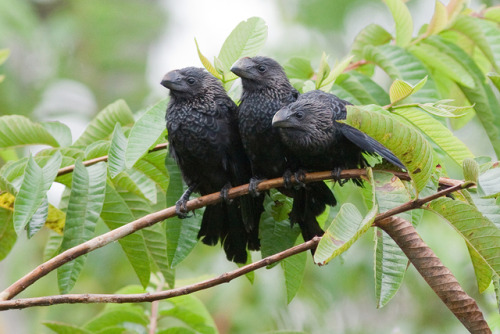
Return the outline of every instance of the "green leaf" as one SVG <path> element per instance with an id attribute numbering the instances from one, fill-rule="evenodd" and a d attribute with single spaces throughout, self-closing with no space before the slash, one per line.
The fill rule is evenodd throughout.
<path id="1" fill-rule="evenodd" d="M 108 154 L 108 168 L 111 178 L 115 178 L 118 174 L 124 170 L 125 166 L 125 153 L 127 145 L 127 140 L 119 123 L 117 123 L 114 129 Z"/>
<path id="2" fill-rule="evenodd" d="M 150 270 L 149 259 L 142 231 L 138 231 L 119 240 L 119 242 L 127 257 L 138 277 L 143 287 L 148 285 L 150 277 Z M 135 220 L 135 218 L 127 205 L 123 199 L 113 187 L 107 182 L 106 189 L 106 195 L 104 205 L 101 213 L 101 217 L 106 224 L 111 229 L 115 229 Z"/>
<path id="3" fill-rule="evenodd" d="M 125 328 L 129 328 L 130 325 L 134 325 L 140 328 L 147 326 L 149 322 L 149 320 L 144 311 L 141 307 L 129 304 L 124 304 L 122 305 L 113 305 L 113 307 L 105 310 L 85 324 L 84 328 L 92 333 L 96 333 L 105 328 L 119 326 Z"/>
<path id="4" fill-rule="evenodd" d="M 499 92 L 500 90 L 500 74 L 492 72 L 491 72 L 487 74 L 488 77 L 493 83 Z"/>
<path id="5" fill-rule="evenodd" d="M 415 129 L 404 124 L 391 117 L 384 115 L 385 110 L 379 107 L 373 106 L 369 106 L 362 108 L 354 106 L 347 106 L 347 119 L 343 122 L 360 130 L 373 138 L 392 151 L 406 167 L 418 191 L 421 191 L 426 185 L 431 176 L 434 165 L 432 155 L 432 148 L 425 138 Z"/>
<path id="6" fill-rule="evenodd" d="M 265 21 L 258 17 L 252 17 L 247 20 L 240 22 L 227 38 L 223 44 L 218 57 L 221 62 L 224 72 L 225 73 L 230 73 L 230 68 L 236 61 L 242 57 L 253 57 L 260 51 L 265 44 L 267 37 L 268 30 Z"/>
<path id="7" fill-rule="evenodd" d="M 392 35 L 379 25 L 372 23 L 362 29 L 360 33 L 356 36 L 352 46 L 352 53 L 359 58 L 363 58 L 363 51 L 366 45 L 375 46 L 386 44 L 391 41 Z"/>
<path id="8" fill-rule="evenodd" d="M 367 76 L 361 73 L 354 71 L 352 71 L 347 74 L 347 78 L 338 84 L 344 89 L 354 96 L 362 104 L 369 104 L 388 105 L 390 102 L 389 96 L 384 89 Z"/>
<path id="9" fill-rule="evenodd" d="M 337 63 L 324 80 L 322 80 L 320 89 L 327 92 L 330 91 L 333 85 L 336 80 L 349 65 L 351 61 L 354 56 L 349 56 L 344 59 L 338 63 Z"/>
<path id="10" fill-rule="evenodd" d="M 448 24 L 448 14 L 446 8 L 440 1 L 436 0 L 435 3 L 435 7 L 434 14 L 427 28 L 427 30 L 424 36 L 428 36 L 437 34 L 446 28 Z"/>
<path id="11" fill-rule="evenodd" d="M 484 17 L 495 22 L 500 23 L 500 7 L 496 6 L 498 7 L 495 7 L 487 8 L 484 13 Z"/>
<path id="12" fill-rule="evenodd" d="M 321 239 L 314 255 L 314 261 L 320 265 L 324 265 L 337 256 L 349 249 L 354 242 L 371 227 L 378 209 L 378 205 L 374 205 L 366 217 L 363 217 L 356 207 L 350 203 L 344 203 Z"/>
<path id="13" fill-rule="evenodd" d="M 473 106 L 469 106 L 459 107 L 440 104 L 434 103 L 427 103 L 425 104 L 418 104 L 418 108 L 419 107 L 429 113 L 440 117 L 453 118 L 457 118 L 462 117 L 466 115 L 468 110 L 473 110 Z"/>
<path id="14" fill-rule="evenodd" d="M 219 73 L 211 63 L 201 52 L 198 45 L 196 38 L 194 39 L 196 46 L 198 55 L 201 62 L 205 68 L 210 73 L 215 77 L 220 80 L 222 80 L 222 76 Z"/>
<path id="15" fill-rule="evenodd" d="M 494 55 L 484 33 L 479 24 L 480 19 L 472 17 L 465 15 L 459 15 L 455 21 L 451 28 L 461 33 L 469 38 L 473 42 L 474 42 L 487 58 L 495 69 L 498 70 L 498 66 L 496 64 Z"/>
<path id="16" fill-rule="evenodd" d="M 99 113 L 97 115 L 89 124 L 82 135 L 78 138 L 74 144 L 74 146 L 86 146 L 96 141 L 109 138 L 115 127 L 116 123 L 120 123 L 122 126 L 131 125 L 135 122 L 131 111 L 127 104 L 122 100 L 117 100 L 117 101 L 109 105 Z"/>
<path id="17" fill-rule="evenodd" d="M 89 160 L 106 156 L 110 148 L 110 141 L 104 140 L 99 140 L 89 145 L 85 148 L 85 152 L 84 154 L 85 160 Z"/>
<path id="18" fill-rule="evenodd" d="M 59 322 L 43 322 L 43 325 L 55 332 L 59 334 L 92 334 L 93 332 L 84 329 L 75 325 L 67 324 Z"/>
<path id="19" fill-rule="evenodd" d="M 198 212 L 184 219 L 180 219 L 176 216 L 166 220 L 167 252 L 170 266 L 174 267 L 184 260 L 197 243 L 197 237 L 201 224 L 201 218 L 203 215 L 203 210 L 198 210 Z M 167 207 L 174 206 L 176 202 L 181 196 L 184 190 L 181 173 L 176 163 L 172 157 L 168 156 L 165 160 L 166 167 L 169 175 L 169 182 L 166 201 Z"/>
<path id="20" fill-rule="evenodd" d="M 474 156 L 467 147 L 467 146 L 460 141 L 448 128 L 431 116 L 424 112 L 416 108 L 399 108 L 394 110 L 394 113 L 402 117 L 411 123 L 442 149 L 442 151 L 446 154 L 456 163 L 460 166 L 462 166 L 463 160 L 467 158 L 473 158 Z"/>
<path id="21" fill-rule="evenodd" d="M 165 166 L 166 150 L 160 150 L 149 153 L 135 164 L 134 169 L 138 170 L 156 183 L 163 191 L 167 190 L 169 182 L 169 176 Z"/>
<path id="22" fill-rule="evenodd" d="M 400 47 L 393 45 L 384 45 L 379 47 L 369 46 L 365 47 L 363 51 L 363 58 L 374 63 L 381 68 L 394 80 L 401 79 L 413 85 L 417 84 L 423 78 L 428 76 L 427 82 L 424 88 L 412 95 L 411 99 L 416 102 L 421 103 L 426 103 L 441 100 L 434 81 L 428 70 L 424 67 L 420 60 L 408 51 Z"/>
<path id="23" fill-rule="evenodd" d="M 13 225 L 13 214 L 12 210 L 7 209 L 3 207 L 0 207 L 0 261 L 4 259 L 8 255 L 15 243 L 17 238 L 17 235 Z"/>
<path id="24" fill-rule="evenodd" d="M 449 222 L 464 239 L 469 246 L 474 249 L 484 262 L 488 265 L 490 269 L 498 275 L 500 271 L 500 230 L 490 221 L 486 218 L 473 206 L 459 201 L 455 201 L 449 198 L 439 198 L 429 203 L 427 207 Z"/>
<path id="25" fill-rule="evenodd" d="M 479 165 L 476 161 L 471 158 L 467 158 L 463 160 L 464 180 L 467 181 L 471 181 L 476 183 L 478 182 L 479 172 Z"/>
<path id="26" fill-rule="evenodd" d="M 492 168 L 481 174 L 478 179 L 478 189 L 483 197 L 497 197 L 500 192 L 500 168 Z"/>
<path id="27" fill-rule="evenodd" d="M 314 74 L 314 70 L 312 67 L 309 59 L 298 57 L 293 57 L 286 62 L 283 67 L 286 73 L 288 78 L 292 79 L 293 78 L 307 80 L 312 78 Z"/>
<path id="28" fill-rule="evenodd" d="M 94 235 L 95 227 L 101 213 L 105 196 L 106 174 L 106 165 L 102 162 L 86 168 L 79 159 L 75 165 L 72 182 L 71 192 L 68 205 L 63 240 L 60 249 L 61 252 L 76 246 L 91 239 Z M 86 260 L 87 255 L 83 255 L 59 267 L 57 271 L 59 288 L 62 294 L 66 294 L 73 288 Z"/>
<path id="29" fill-rule="evenodd" d="M 392 299 L 399 289 L 403 281 L 408 264 L 408 260 L 406 256 L 392 238 L 377 227 L 375 237 L 375 287 L 377 302 L 377 308 L 383 307 Z M 384 212 L 401 205 L 411 200 L 410 195 L 402 181 L 391 173 L 379 171 L 374 171 L 375 193 L 380 212 Z M 411 212 L 403 212 L 397 216 L 408 221 L 412 221 L 412 217 Z"/>
<path id="30" fill-rule="evenodd" d="M 66 125 L 56 121 L 51 122 L 46 122 L 40 123 L 57 141 L 60 147 L 69 147 L 72 143 L 72 136 L 70 128 Z"/>
<path id="31" fill-rule="evenodd" d="M 423 87 L 427 81 L 427 76 L 420 81 L 416 84 L 414 86 L 400 79 L 396 79 L 392 84 L 390 88 L 390 100 L 393 105 L 398 102 L 415 93 Z"/>
<path id="32" fill-rule="evenodd" d="M 307 252 L 303 252 L 287 258 L 282 261 L 281 265 L 284 271 L 287 296 L 287 302 L 290 303 L 293 299 L 297 293 L 302 283 L 304 275 L 307 258 Z"/>
<path id="33" fill-rule="evenodd" d="M 424 64 L 438 73 L 437 75 L 445 75 L 461 85 L 471 88 L 475 88 L 475 83 L 473 78 L 465 67 L 451 56 L 447 54 L 446 49 L 440 49 L 438 44 L 435 46 L 427 43 L 427 39 L 410 48 L 411 53 L 420 59 Z"/>
<path id="34" fill-rule="evenodd" d="M 405 3 L 401 0 L 384 0 L 384 1 L 391 12 L 396 25 L 396 45 L 403 47 L 409 44 L 412 38 L 413 30 L 413 21 L 410 13 Z"/>
<path id="35" fill-rule="evenodd" d="M 43 125 L 36 123 L 21 115 L 9 115 L 0 117 L 0 148 L 4 148 L 28 145 L 33 145 L 37 144 L 44 145 L 48 145 L 54 147 L 58 147 L 59 143 Z"/>
<path id="36" fill-rule="evenodd" d="M 192 295 L 186 295 L 169 299 L 167 302 L 175 306 L 167 309 L 160 309 L 159 313 L 160 319 L 166 317 L 172 317 L 178 319 L 190 328 L 192 328 L 196 333 L 207 334 L 214 334 L 218 333 L 217 328 L 210 314 L 201 301 Z"/>
<path id="37" fill-rule="evenodd" d="M 165 130 L 165 113 L 168 99 L 163 99 L 152 107 L 135 123 L 130 132 L 125 155 L 126 161 L 125 167 L 130 168 L 154 145 Z"/>
<path id="38" fill-rule="evenodd" d="M 43 255 L 43 262 L 45 262 L 49 260 L 59 253 L 60 247 L 62 243 L 63 237 L 63 235 L 55 232 L 51 231 L 49 235 L 48 239 L 45 245 Z"/>
<path id="39" fill-rule="evenodd" d="M 316 76 L 316 86 L 315 84 L 316 89 L 319 89 L 322 85 L 322 83 L 326 78 L 329 74 L 330 70 L 330 67 L 328 63 L 328 57 L 324 51 L 321 58 L 320 63 Z"/>

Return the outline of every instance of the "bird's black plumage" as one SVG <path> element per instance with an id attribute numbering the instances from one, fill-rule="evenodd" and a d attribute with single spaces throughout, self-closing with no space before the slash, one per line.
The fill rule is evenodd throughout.
<path id="1" fill-rule="evenodd" d="M 298 91 L 291 85 L 283 69 L 275 60 L 265 57 L 241 58 L 230 70 L 241 77 L 243 88 L 238 114 L 238 121 L 241 138 L 252 167 L 253 180 L 280 177 L 290 168 L 295 164 L 287 158 L 285 147 L 282 143 L 278 129 L 272 127 L 272 118 L 278 110 L 295 101 L 299 95 Z M 299 223 L 304 239 L 308 240 L 317 235 L 323 235 L 322 231 L 315 217 L 325 210 L 326 205 L 335 205 L 335 199 L 329 188 L 322 182 L 306 184 L 304 188 L 296 189 L 280 189 L 284 194 L 295 198 L 290 218 L 292 223 Z"/>
<path id="2" fill-rule="evenodd" d="M 346 105 L 351 104 L 339 98 L 334 95 L 316 90 L 301 95 L 295 102 L 283 108 L 276 113 L 273 119 L 273 126 L 280 131 L 281 138 L 301 167 L 307 171 L 332 170 L 340 170 L 367 165 L 362 153 L 378 154 L 391 163 L 401 168 L 406 168 L 394 154 L 378 142 L 362 132 L 350 126 L 336 121 L 346 119 Z"/>
<path id="3" fill-rule="evenodd" d="M 184 180 L 190 189 L 180 198 L 177 207 L 178 213 L 183 214 L 182 209 L 191 192 L 198 192 L 204 195 L 246 183 L 251 176 L 250 165 L 241 143 L 236 117 L 236 105 L 227 95 L 219 81 L 201 68 L 189 67 L 167 73 L 162 81 L 162 85 L 170 89 L 170 100 L 167 108 L 166 119 L 170 153 L 178 163 Z M 225 250 L 228 259 L 240 263 L 246 262 L 247 256 L 246 248 L 255 250 L 259 249 L 258 224 L 262 210 L 262 200 L 248 195 L 229 201 L 225 201 L 206 207 L 198 236 L 205 244 L 214 245 L 220 240 Z"/>

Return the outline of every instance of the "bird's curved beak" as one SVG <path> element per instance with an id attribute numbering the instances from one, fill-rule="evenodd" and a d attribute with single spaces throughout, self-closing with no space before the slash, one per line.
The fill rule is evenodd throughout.
<path id="1" fill-rule="evenodd" d="M 161 85 L 169 89 L 175 89 L 176 87 L 180 85 L 181 80 L 181 76 L 176 69 L 167 73 L 163 78 L 161 82 Z"/>
<path id="2" fill-rule="evenodd" d="M 295 124 L 291 121 L 291 112 L 289 108 L 286 107 L 281 109 L 273 116 L 272 122 L 272 126 L 275 127 L 280 127 L 282 128 L 291 127 Z"/>
<path id="3" fill-rule="evenodd" d="M 234 63 L 230 70 L 235 74 L 241 77 L 246 77 L 250 75 L 251 75 L 251 69 L 253 65 L 252 61 L 249 57 L 240 58 L 240 59 Z"/>

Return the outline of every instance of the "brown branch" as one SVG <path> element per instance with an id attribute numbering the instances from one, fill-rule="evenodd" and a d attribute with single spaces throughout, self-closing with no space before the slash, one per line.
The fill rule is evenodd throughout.
<path id="1" fill-rule="evenodd" d="M 151 306 L 151 310 L 149 326 L 149 334 L 155 334 L 157 329 L 158 321 L 159 301 L 157 300 L 152 302 Z M 160 281 L 156 289 L 156 293 L 157 293 L 161 292 L 164 287 L 165 283 L 165 281 L 162 274 L 161 276 L 160 274 Z"/>
<path id="2" fill-rule="evenodd" d="M 107 161 L 109 156 L 105 155 L 107 156 L 103 156 L 88 160 L 82 162 L 84 166 L 88 166 L 96 164 L 99 162 Z M 73 172 L 75 166 L 73 165 L 69 165 L 58 170 L 57 176 L 59 176 L 67 174 Z M 148 152 L 151 152 L 159 150 L 166 149 L 168 145 L 168 143 L 163 143 L 158 145 L 157 145 Z"/>
<path id="3" fill-rule="evenodd" d="M 188 294 L 198 291 L 210 288 L 223 283 L 227 283 L 236 278 L 256 270 L 270 265 L 290 256 L 315 248 L 318 244 L 321 238 L 315 236 L 312 240 L 267 257 L 261 260 L 244 266 L 230 272 L 227 272 L 217 277 L 190 285 L 160 292 L 139 294 L 72 294 L 20 299 L 4 301 L 0 301 L 0 310 L 19 309 L 36 306 L 48 306 L 57 304 L 90 303 L 118 303 L 141 302 L 148 302 L 165 299 Z"/>
<path id="4" fill-rule="evenodd" d="M 421 238 L 411 223 L 398 217 L 391 217 L 377 221 L 377 226 L 384 230 L 398 245 L 403 251 L 414 266 L 433 290 L 464 326 L 472 333 L 491 333 L 481 311 L 473 298 L 470 297 L 461 287 L 457 280 L 448 268 L 444 266 L 440 260 Z"/>
<path id="5" fill-rule="evenodd" d="M 17 281 L 0 293 L 0 301 L 11 299 L 42 277 L 66 263 L 80 256 L 88 253 L 135 232 L 171 217 L 175 216 L 175 207 L 170 207 L 165 209 L 145 216 L 132 222 L 94 238 L 61 253 L 44 263 L 40 265 Z M 220 201 L 220 193 L 217 192 L 188 201 L 187 205 L 187 209 L 191 211 Z M 413 209 L 426 202 L 424 198 L 420 200 L 409 202 L 399 207 L 389 211 L 389 215 L 384 216 L 380 219 L 409 210 Z M 333 178 L 331 171 L 307 173 L 304 182 L 311 182 L 324 180 Z M 284 183 L 283 178 L 276 178 L 262 182 L 258 186 L 258 190 L 263 191 L 275 188 L 282 187 Z M 341 178 L 358 178 L 366 175 L 365 169 L 351 169 L 342 171 L 340 175 Z M 248 194 L 248 183 L 237 187 L 231 188 L 228 192 L 228 197 L 233 198 Z M 462 188 L 462 182 L 459 185 L 443 190 L 432 196 L 428 196 L 431 200 Z"/>

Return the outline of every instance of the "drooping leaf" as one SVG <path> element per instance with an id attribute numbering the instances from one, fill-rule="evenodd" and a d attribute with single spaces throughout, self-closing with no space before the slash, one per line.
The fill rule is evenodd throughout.
<path id="1" fill-rule="evenodd" d="M 71 192 L 68 205 L 63 241 L 60 248 L 61 252 L 87 241 L 91 239 L 94 235 L 95 227 L 101 213 L 105 196 L 106 176 L 106 165 L 102 162 L 89 167 L 85 167 L 82 162 L 78 160 L 75 165 L 75 169 L 73 173 Z M 86 259 L 86 255 L 83 255 L 65 264 L 58 268 L 58 283 L 60 291 L 64 294 L 69 292 L 73 287 L 82 269 Z"/>
<path id="2" fill-rule="evenodd" d="M 442 151 L 446 154 L 455 162 L 460 166 L 462 166 L 463 160 L 467 158 L 473 158 L 474 156 L 470 151 L 467 146 L 460 141 L 448 128 L 431 116 L 424 112 L 416 108 L 410 107 L 412 108 L 399 108 L 394 110 L 394 113 L 402 117 L 416 127 L 443 150 Z"/>
<path id="3" fill-rule="evenodd" d="M 203 210 L 198 210 L 198 212 L 192 214 L 188 217 L 181 220 L 176 216 L 166 220 L 167 250 L 168 258 L 170 266 L 174 267 L 181 262 L 193 249 L 197 242 L 197 237 L 201 224 L 201 218 L 203 214 Z M 177 201 L 182 195 L 184 190 L 181 173 L 173 158 L 168 156 L 165 160 L 166 167 L 169 175 L 169 182 L 166 200 L 167 207 L 174 206 Z"/>
<path id="4" fill-rule="evenodd" d="M 303 278 L 308 254 L 305 252 L 303 252 L 287 258 L 282 261 L 281 265 L 283 269 L 285 277 L 285 281 L 287 296 L 287 302 L 290 303 L 293 299 L 297 293 L 302 283 Z"/>
<path id="5" fill-rule="evenodd" d="M 382 45 L 388 43 L 392 39 L 392 35 L 379 25 L 372 23 L 362 29 L 360 33 L 356 36 L 352 46 L 352 53 L 359 58 L 363 58 L 363 50 L 367 45 L 374 46 Z"/>
<path id="6" fill-rule="evenodd" d="M 125 167 L 125 155 L 127 144 L 127 140 L 119 123 L 117 123 L 114 129 L 108 154 L 108 167 L 111 178 L 115 178 Z"/>
<path id="7" fill-rule="evenodd" d="M 54 137 L 43 125 L 36 123 L 21 115 L 9 115 L 0 117 L 0 148 L 4 148 L 38 144 L 43 145 L 48 145 L 54 147 L 58 147 L 59 143 Z"/>
<path id="8" fill-rule="evenodd" d="M 86 146 L 96 141 L 109 138 L 115 127 L 116 123 L 119 123 L 123 126 L 134 124 L 134 119 L 131 111 L 127 104 L 122 100 L 118 100 L 108 106 L 97 114 L 97 115 L 89 124 L 82 135 L 78 138 L 74 144 L 74 146 Z"/>
<path id="9" fill-rule="evenodd" d="M 119 242 L 141 283 L 144 288 L 148 285 L 150 277 L 150 271 L 149 258 L 143 236 L 141 231 L 139 231 L 120 239 Z M 125 202 L 114 188 L 107 182 L 106 189 L 106 195 L 104 205 L 101 213 L 101 217 L 106 224 L 111 229 L 115 229 L 123 225 L 135 220 L 135 218 Z"/>
<path id="10" fill-rule="evenodd" d="M 11 250 L 15 243 L 17 239 L 17 235 L 14 229 L 13 220 L 13 211 L 3 207 L 0 207 L 0 261 L 4 259 L 8 254 Z"/>
<path id="11" fill-rule="evenodd" d="M 240 22 L 227 38 L 223 44 L 218 57 L 225 73 L 230 73 L 231 66 L 241 57 L 253 57 L 261 50 L 265 43 L 267 38 L 267 26 L 264 20 L 258 17 L 252 17 L 247 20 Z"/>
<path id="12" fill-rule="evenodd" d="M 72 143 L 72 136 L 70 128 L 66 125 L 60 122 L 55 121 L 51 122 L 46 122 L 40 123 L 57 141 L 60 147 L 69 147 Z"/>
<path id="13" fill-rule="evenodd" d="M 45 262 L 47 261 L 58 254 L 60 249 L 61 243 L 62 245 L 63 236 L 62 234 L 54 232 L 50 232 L 49 236 L 44 248 L 43 257 L 43 261 Z"/>
<path id="14" fill-rule="evenodd" d="M 407 168 L 418 192 L 424 188 L 432 174 L 433 166 L 432 150 L 430 145 L 424 137 L 416 130 L 398 121 L 394 118 L 384 115 L 380 107 L 370 106 L 362 108 L 354 106 L 348 106 L 347 118 L 344 122 L 349 125 L 354 127 L 367 134 L 392 151 Z"/>
<path id="15" fill-rule="evenodd" d="M 154 145 L 165 130 L 165 112 L 168 99 L 163 99 L 152 107 L 135 123 L 130 132 L 128 139 L 125 156 L 126 160 L 125 167 L 130 168 Z"/>
<path id="16" fill-rule="evenodd" d="M 498 275 L 500 271 L 500 230 L 491 221 L 486 218 L 473 206 L 459 201 L 455 201 L 449 198 L 439 198 L 429 203 L 428 208 L 432 210 L 449 222 L 464 239 L 469 246 L 474 249 L 481 258 L 490 268 L 494 272 Z"/>
<path id="17" fill-rule="evenodd" d="M 412 38 L 413 30 L 413 21 L 410 13 L 403 0 L 384 0 L 391 12 L 396 25 L 396 45 L 403 47 L 408 45 Z"/>

